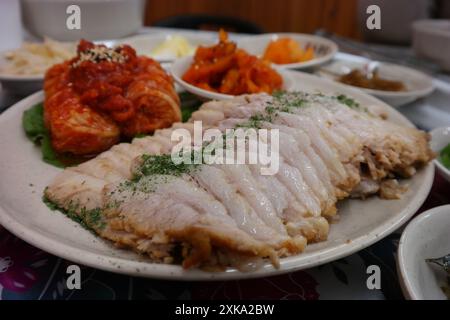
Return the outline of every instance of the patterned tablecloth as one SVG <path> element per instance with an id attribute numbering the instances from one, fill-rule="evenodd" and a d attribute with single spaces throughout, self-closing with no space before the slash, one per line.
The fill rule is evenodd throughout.
<path id="1" fill-rule="evenodd" d="M 82 283 L 80 290 L 69 290 L 65 287 L 67 266 L 72 263 L 44 252 L 20 240 L 0 226 L 0 299 L 399 299 L 403 298 L 399 285 L 395 263 L 397 246 L 400 235 L 400 230 L 364 250 L 340 260 L 314 268 L 284 275 L 252 280 L 221 282 L 176 282 L 147 279 L 115 274 L 81 266 Z M 450 184 L 437 174 L 430 195 L 418 213 L 433 207 L 450 203 Z M 378 265 L 381 270 L 381 290 L 369 290 L 366 285 L 367 275 L 366 270 L 368 265 Z"/>

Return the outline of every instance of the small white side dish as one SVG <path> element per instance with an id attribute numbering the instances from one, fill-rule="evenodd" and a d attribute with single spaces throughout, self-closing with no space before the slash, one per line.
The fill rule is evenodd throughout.
<path id="1" fill-rule="evenodd" d="M 434 208 L 425 212 L 416 217 L 405 229 L 400 240 L 398 252 L 398 265 L 399 273 L 402 289 L 407 299 L 418 300 L 444 300 L 446 297 L 441 288 L 445 283 L 446 279 L 446 274 L 443 269 L 426 262 L 425 259 L 442 257 L 450 253 L 450 205 L 447 205 Z"/>
<path id="2" fill-rule="evenodd" d="M 447 19 L 430 19 L 428 20 L 421 20 L 417 21 L 412 24 L 413 34 L 413 49 L 418 56 L 428 58 L 438 63 L 443 70 L 450 71 L 450 21 Z"/>
<path id="3" fill-rule="evenodd" d="M 11 93 L 24 96 L 40 90 L 42 89 L 44 76 L 43 74 L 31 75 L 19 75 L 7 74 L 0 72 L 0 82 L 3 89 Z M 4 53 L 0 53 L 0 71 L 7 62 L 4 57 Z"/>
<path id="4" fill-rule="evenodd" d="M 21 0 L 24 26 L 32 33 L 40 37 L 46 36 L 61 41 L 73 41 L 82 38 L 89 40 L 113 39 L 131 35 L 138 31 L 143 26 L 144 10 L 145 1 L 141 0 L 80 0 L 76 1 L 70 0 Z M 67 11 L 70 5 L 76 5 L 80 8 L 81 18 L 81 29 L 69 29 L 66 25 L 66 21 L 68 17 Z M 70 15 L 76 11 L 69 11 Z"/>
<path id="5" fill-rule="evenodd" d="M 429 95 L 434 89 L 433 81 L 431 77 L 419 71 L 404 66 L 381 62 L 378 69 L 380 77 L 385 78 L 390 80 L 401 81 L 405 84 L 407 91 L 387 91 L 362 88 L 353 86 L 384 101 L 394 107 L 398 107 L 414 101 L 422 97 Z M 354 69 L 361 69 L 371 61 L 362 57 L 357 57 L 341 53 L 339 53 L 331 63 L 322 67 L 316 72 L 319 76 L 337 81 L 338 77 L 347 73 Z"/>
<path id="6" fill-rule="evenodd" d="M 183 33 L 178 33 L 174 32 L 169 34 L 165 33 L 149 34 L 141 35 L 125 38 L 115 41 L 111 45 L 123 44 L 127 44 L 134 48 L 138 55 L 148 56 L 160 62 L 172 62 L 177 58 L 169 55 L 164 56 L 160 56 L 152 54 L 155 48 L 156 48 L 160 45 L 167 40 L 172 38 L 175 36 L 180 36 L 186 40 L 192 47 L 196 48 L 201 45 L 211 45 L 217 42 L 217 35 L 206 35 L 193 33 L 189 32 Z"/>
<path id="7" fill-rule="evenodd" d="M 0 73 L 0 82 L 4 90 L 9 92 L 15 95 L 24 96 L 28 95 L 37 91 L 42 90 L 43 84 L 43 75 L 37 76 L 17 76 L 1 75 Z"/>
<path id="8" fill-rule="evenodd" d="M 276 40 L 282 37 L 288 37 L 299 43 L 302 48 L 309 47 L 313 47 L 315 55 L 313 59 L 307 61 L 294 63 L 277 65 L 278 67 L 288 69 L 304 69 L 319 65 L 331 60 L 338 50 L 338 46 L 332 41 L 322 37 L 307 34 L 291 33 L 277 33 L 275 34 L 265 34 L 254 36 L 244 37 L 237 41 L 238 47 L 243 49 L 250 53 L 259 57 L 263 56 L 268 44 L 272 41 Z"/>
<path id="9" fill-rule="evenodd" d="M 441 150 L 447 146 L 450 142 L 450 126 L 446 127 L 440 127 L 435 129 L 430 132 L 431 136 L 431 140 L 430 147 L 438 156 Z M 450 182 L 450 170 L 441 163 L 437 157 L 434 162 L 442 176 L 448 181 Z M 449 232 L 450 234 L 450 229 Z"/>
<path id="10" fill-rule="evenodd" d="M 235 96 L 231 95 L 213 92 L 199 88 L 193 85 L 188 83 L 182 79 L 183 75 L 186 71 L 191 66 L 193 58 L 192 56 L 188 56 L 175 60 L 171 68 L 171 73 L 176 83 L 183 87 L 187 91 L 198 96 L 203 99 L 218 100 L 230 99 Z M 290 90 L 292 86 L 292 82 L 291 78 L 287 72 L 282 70 L 278 68 L 275 68 L 282 77 L 283 81 L 282 90 Z"/>

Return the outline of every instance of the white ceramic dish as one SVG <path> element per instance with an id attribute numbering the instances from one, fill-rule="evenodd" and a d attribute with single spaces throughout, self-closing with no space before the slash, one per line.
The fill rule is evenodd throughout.
<path id="1" fill-rule="evenodd" d="M 450 21 L 447 19 L 432 19 L 428 20 L 421 20 L 417 21 L 412 24 L 413 34 L 413 48 L 415 53 L 419 56 L 431 59 L 441 66 L 443 70 L 450 71 Z"/>
<path id="2" fill-rule="evenodd" d="M 4 75 L 0 74 L 0 82 L 4 90 L 20 96 L 25 96 L 37 91 L 41 90 L 43 86 L 43 76 L 30 77 L 26 76 L 14 76 Z"/>
<path id="3" fill-rule="evenodd" d="M 24 96 L 40 90 L 42 89 L 44 76 L 43 74 L 29 75 L 19 75 L 7 74 L 0 72 L 0 82 L 5 90 L 10 92 L 14 94 L 22 95 Z M 0 52 L 0 71 L 7 62 L 4 57 L 4 53 Z"/>
<path id="4" fill-rule="evenodd" d="M 182 79 L 183 75 L 191 65 L 193 59 L 192 55 L 175 60 L 171 68 L 171 73 L 173 77 L 177 84 L 178 84 L 187 91 L 198 96 L 199 97 L 205 99 L 217 100 L 230 99 L 235 96 L 231 95 L 213 92 L 200 88 L 188 83 Z M 275 68 L 282 77 L 283 83 L 282 89 L 286 90 L 290 90 L 293 85 L 292 80 L 288 72 L 278 68 Z"/>
<path id="5" fill-rule="evenodd" d="M 450 205 L 447 205 L 434 208 L 423 213 L 416 217 L 407 227 L 404 231 L 400 240 L 398 252 L 398 266 L 400 273 L 401 285 L 406 298 L 414 300 L 437 299 L 446 299 L 441 287 L 446 282 L 445 272 L 437 266 L 432 265 L 426 262 L 425 259 L 442 257 L 450 253 Z"/>
<path id="6" fill-rule="evenodd" d="M 281 68 L 290 69 L 304 69 L 319 65 L 331 60 L 338 50 L 338 46 L 330 40 L 317 36 L 307 34 L 291 33 L 275 33 L 273 34 L 265 34 L 247 37 L 243 37 L 237 41 L 238 47 L 243 49 L 252 54 L 261 57 L 270 41 L 276 40 L 281 37 L 288 37 L 299 43 L 304 48 L 311 45 L 314 49 L 315 56 L 313 59 L 303 62 L 277 65 Z"/>
<path id="7" fill-rule="evenodd" d="M 24 25 L 30 32 L 42 38 L 46 36 L 62 41 L 77 41 L 82 38 L 89 40 L 113 39 L 128 36 L 137 32 L 143 24 L 145 0 L 79 0 L 75 1 L 69 0 L 21 0 Z M 67 8 L 71 5 L 78 5 L 80 12 L 80 18 L 81 24 L 79 29 L 69 29 L 66 25 L 68 17 L 76 14 L 74 10 L 67 12 Z"/>
<path id="8" fill-rule="evenodd" d="M 148 259 L 128 251 L 122 250 L 95 236 L 62 214 L 48 209 L 42 201 L 42 193 L 45 187 L 60 170 L 43 162 L 39 150 L 26 138 L 21 125 L 22 112 L 43 99 L 43 93 L 39 92 L 21 101 L 0 115 L 0 213 L 0 224 L 24 240 L 48 252 L 78 263 L 114 272 L 147 277 L 184 280 L 213 280 L 260 277 L 290 272 L 319 265 L 351 254 L 368 246 L 381 239 L 401 226 L 416 212 L 428 195 L 434 176 L 434 165 L 429 165 L 420 171 L 411 179 L 406 181 L 409 187 L 400 200 L 385 200 L 375 197 L 363 201 L 359 200 L 344 201 L 339 204 L 340 222 L 333 225 L 327 241 L 308 246 L 305 252 L 299 255 L 281 259 L 279 269 L 274 269 L 269 263 L 254 272 L 243 273 L 231 268 L 223 272 L 212 273 L 199 270 L 183 270 L 180 266 L 151 263 Z M 404 125 L 411 126 L 410 122 L 395 110 L 382 102 L 364 93 L 309 74 L 297 72 L 288 72 L 293 82 L 293 89 L 328 94 L 345 94 L 352 97 L 365 107 L 376 106 L 386 112 L 390 120 Z"/>
<path id="9" fill-rule="evenodd" d="M 450 142 L 450 126 L 446 127 L 440 127 L 435 129 L 430 132 L 431 136 L 431 141 L 430 145 L 432 150 L 438 155 L 442 149 L 446 147 Z M 450 170 L 443 165 L 439 160 L 440 159 L 435 159 L 434 162 L 437 167 L 439 171 L 446 180 L 450 182 Z"/>
<path id="10" fill-rule="evenodd" d="M 402 81 L 408 90 L 398 92 L 377 90 L 355 87 L 382 100 L 394 107 L 398 107 L 406 104 L 425 96 L 431 94 L 434 88 L 432 78 L 421 72 L 407 67 L 394 64 L 384 63 L 379 63 L 379 75 L 384 78 L 393 80 Z M 339 53 L 332 62 L 320 68 L 316 73 L 320 76 L 337 81 L 338 77 L 356 68 L 361 69 L 371 60 L 361 57 L 357 57 L 350 55 Z"/>
<path id="11" fill-rule="evenodd" d="M 149 34 L 141 35 L 125 38 L 116 41 L 112 44 L 127 44 L 134 48 L 139 55 L 149 56 L 160 62 L 172 62 L 177 58 L 173 57 L 161 56 L 153 55 L 152 52 L 155 48 L 166 40 L 174 37 L 175 36 L 181 36 L 187 40 L 187 42 L 195 48 L 201 45 L 211 45 L 217 43 L 217 35 L 213 35 L 193 33 L 189 33 L 189 32 L 177 34 L 176 31 L 172 33 L 167 33 Z"/>

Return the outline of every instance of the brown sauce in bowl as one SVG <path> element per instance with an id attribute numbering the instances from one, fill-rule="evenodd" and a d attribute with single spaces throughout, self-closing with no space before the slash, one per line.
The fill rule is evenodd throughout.
<path id="1" fill-rule="evenodd" d="M 340 76 L 338 80 L 343 83 L 346 84 L 363 88 L 378 90 L 387 91 L 405 91 L 406 87 L 403 82 L 385 79 L 380 77 L 377 71 L 374 72 L 372 77 L 368 78 L 365 73 L 357 69 L 353 69 L 350 73 Z"/>

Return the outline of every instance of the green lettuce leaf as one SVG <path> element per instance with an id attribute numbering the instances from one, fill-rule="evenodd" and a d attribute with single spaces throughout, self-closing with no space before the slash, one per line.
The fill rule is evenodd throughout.
<path id="1" fill-rule="evenodd" d="M 47 163 L 62 168 L 66 166 L 58 159 L 57 154 L 54 150 L 51 144 L 51 140 L 50 135 L 44 124 L 43 107 L 42 103 L 40 103 L 27 110 L 23 113 L 22 122 L 23 127 L 27 137 L 35 144 L 40 147 L 42 155 L 42 159 Z"/>

